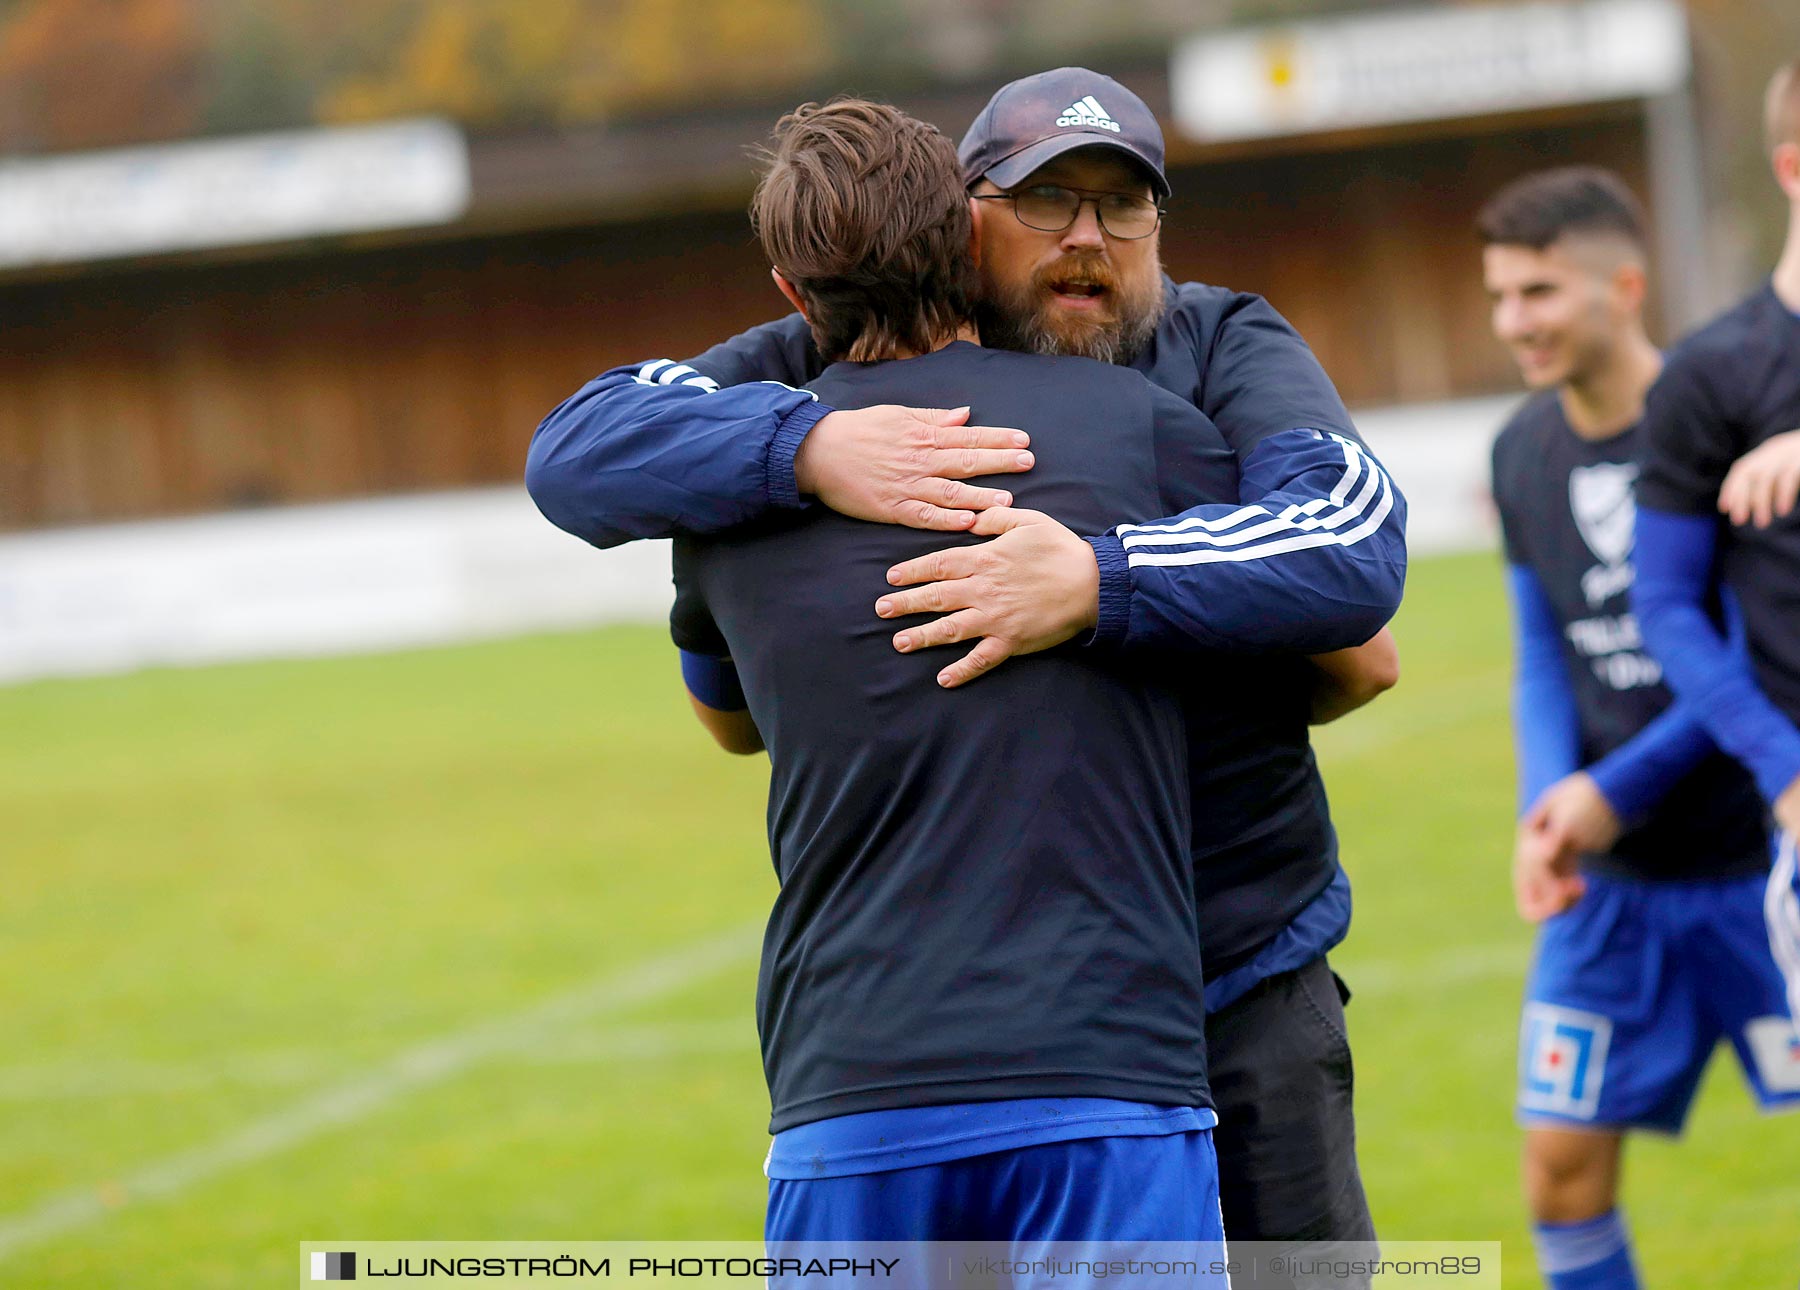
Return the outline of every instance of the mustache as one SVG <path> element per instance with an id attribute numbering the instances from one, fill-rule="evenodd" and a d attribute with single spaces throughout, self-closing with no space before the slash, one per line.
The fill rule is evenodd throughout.
<path id="1" fill-rule="evenodd" d="M 1117 276 L 1103 259 L 1089 256 L 1074 255 L 1065 257 L 1037 271 L 1033 276 L 1033 286 L 1046 290 L 1053 284 L 1088 285 L 1115 292 L 1118 288 Z"/>

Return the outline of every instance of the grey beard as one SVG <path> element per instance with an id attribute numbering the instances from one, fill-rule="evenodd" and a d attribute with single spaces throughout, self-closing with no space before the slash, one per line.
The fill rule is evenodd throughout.
<path id="1" fill-rule="evenodd" d="M 1022 320 L 986 303 L 977 307 L 976 318 L 983 344 L 991 347 L 1047 356 L 1080 356 L 1115 365 L 1129 365 L 1144 349 L 1160 324 L 1164 311 L 1164 300 L 1159 290 L 1154 308 L 1138 316 L 1124 319 L 1118 325 L 1096 330 L 1087 330 L 1075 337 L 1064 337 L 1038 325 L 1036 313 Z"/>

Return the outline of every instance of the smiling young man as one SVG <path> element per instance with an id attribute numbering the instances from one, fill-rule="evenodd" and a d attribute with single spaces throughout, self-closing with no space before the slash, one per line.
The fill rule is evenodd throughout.
<path id="1" fill-rule="evenodd" d="M 1751 779 L 1711 743 L 1691 709 L 1674 705 L 1630 612 L 1636 465 L 1646 396 L 1663 363 L 1641 320 L 1647 282 L 1644 226 L 1636 198 L 1610 171 L 1571 167 L 1527 176 L 1497 193 L 1478 217 L 1494 327 L 1533 393 L 1494 444 L 1493 491 L 1501 516 L 1516 637 L 1514 710 L 1522 811 L 1514 846 L 1514 888 L 1521 916 L 1542 923 L 1522 1021 L 1518 1108 L 1525 1130 L 1524 1179 L 1541 1269 L 1553 1290 L 1627 1290 L 1638 1283 L 1617 1196 L 1623 1134 L 1633 1130 L 1679 1132 L 1713 1048 L 1729 1037 L 1764 1108 L 1793 1104 L 1770 1036 L 1788 1027 L 1779 971 L 1761 920 L 1769 851 Z"/>
<path id="2" fill-rule="evenodd" d="M 1031 352 L 1094 357 L 1134 369 L 1212 417 L 1240 464 L 1237 501 L 1157 518 L 1123 512 L 1081 534 L 1059 523 L 1004 525 L 1005 480 L 958 481 L 1031 469 L 1019 432 L 961 425 L 967 410 L 944 415 L 900 406 L 837 410 L 801 389 L 822 367 L 806 323 L 798 314 L 738 336 L 685 363 L 634 364 L 591 382 L 547 418 L 533 443 L 527 481 L 544 512 L 565 529 L 602 547 L 635 537 L 705 534 L 819 503 L 846 516 L 998 536 L 986 545 L 932 552 L 898 564 L 871 615 L 941 614 L 893 633 L 903 651 L 982 637 L 970 657 L 944 659 L 939 681 L 955 686 L 1006 659 L 1078 638 L 1081 650 L 1134 667 L 1138 660 L 1184 654 L 1191 800 L 1196 803 L 1193 861 L 1208 968 L 1208 1027 L 1227 1228 L 1237 1240 L 1368 1240 L 1374 1235 L 1355 1157 L 1351 1064 L 1340 989 L 1324 957 L 1349 928 L 1350 897 L 1306 725 L 1341 714 L 1393 683 L 1397 662 L 1382 626 L 1398 603 L 1405 567 L 1403 499 L 1361 444 L 1329 380 L 1296 333 L 1260 297 L 1167 278 L 1158 259 L 1159 208 L 1168 191 L 1160 131 L 1146 106 L 1115 80 L 1068 67 L 1003 86 L 967 131 L 959 151 L 977 225 L 983 291 L 975 312 L 985 341 Z M 1108 452 L 1109 420 L 1092 425 L 1092 451 Z"/>

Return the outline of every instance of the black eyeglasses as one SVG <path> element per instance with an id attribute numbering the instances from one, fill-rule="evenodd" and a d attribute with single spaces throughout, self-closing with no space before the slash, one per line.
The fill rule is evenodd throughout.
<path id="1" fill-rule="evenodd" d="M 1093 202 L 1101 229 L 1110 236 L 1124 240 L 1146 238 L 1158 228 L 1164 208 L 1150 199 L 1132 194 L 1073 189 L 1054 185 L 1036 185 L 1010 192 L 973 195 L 976 200 L 1004 200 L 1012 202 L 1016 218 L 1027 227 L 1046 232 L 1060 232 L 1070 227 L 1078 217 L 1083 204 Z"/>

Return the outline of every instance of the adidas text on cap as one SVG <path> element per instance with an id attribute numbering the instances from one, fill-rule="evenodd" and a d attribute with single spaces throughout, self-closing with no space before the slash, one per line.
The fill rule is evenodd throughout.
<path id="1" fill-rule="evenodd" d="M 1017 80 L 998 90 L 967 130 L 958 150 L 966 185 L 985 177 L 1001 188 L 1012 188 L 1055 157 L 1079 147 L 1106 146 L 1125 153 L 1149 170 L 1158 200 L 1168 197 L 1170 189 L 1164 173 L 1164 142 L 1156 119 L 1140 98 L 1114 79 L 1084 68 L 1064 67 Z"/>

